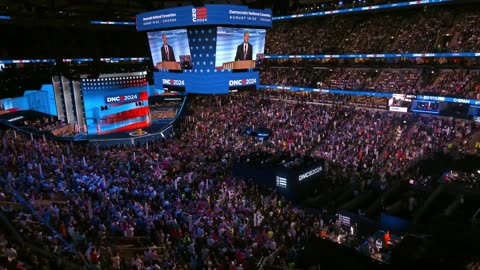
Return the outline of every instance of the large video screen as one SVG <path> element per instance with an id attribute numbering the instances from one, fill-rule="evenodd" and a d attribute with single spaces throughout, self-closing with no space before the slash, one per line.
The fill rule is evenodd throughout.
<path id="1" fill-rule="evenodd" d="M 174 30 L 170 30 L 151 32 L 148 33 L 148 38 L 152 57 L 152 61 L 155 67 L 163 69 L 192 69 L 192 64 L 188 38 L 186 29 L 176 29 Z M 162 65 L 163 62 L 176 62 L 180 64 L 176 66 L 180 68 L 174 68 L 175 65 L 171 66 Z"/>
<path id="2" fill-rule="evenodd" d="M 225 64 L 233 61 L 254 60 L 254 61 L 263 57 L 265 45 L 266 29 L 237 28 L 219 27 L 217 29 L 216 53 L 215 68 L 218 69 L 223 69 Z"/>
<path id="3" fill-rule="evenodd" d="M 107 134 L 117 132 L 125 131 L 149 126 L 151 122 L 148 101 L 147 81 L 145 76 L 133 76 L 131 77 L 120 77 L 92 79 L 83 79 L 81 82 L 84 101 L 84 106 L 87 129 L 89 135 Z"/>

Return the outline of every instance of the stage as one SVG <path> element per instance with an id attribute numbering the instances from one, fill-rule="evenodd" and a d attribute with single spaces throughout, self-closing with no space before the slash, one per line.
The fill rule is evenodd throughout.
<path id="1" fill-rule="evenodd" d="M 68 136 L 70 135 L 60 136 L 56 135 L 50 130 L 41 130 L 29 124 L 30 123 L 39 122 L 39 119 L 44 119 L 46 118 L 56 120 L 55 116 L 45 114 L 29 110 L 10 113 L 0 116 L 0 125 L 4 128 L 10 128 L 22 133 L 27 134 L 33 138 L 43 138 L 61 141 L 72 141 L 93 144 L 104 146 L 126 144 L 130 144 L 145 143 L 149 141 L 165 138 L 170 136 L 173 130 L 172 126 L 176 119 L 158 120 L 151 121 L 151 125 L 147 127 L 142 128 L 143 134 L 138 136 L 136 133 L 136 129 L 134 129 L 106 134 L 95 135 L 90 135 L 83 133 L 79 133 L 76 135 Z"/>
<path id="2" fill-rule="evenodd" d="M 137 134 L 135 129 L 131 130 L 124 131 L 106 134 L 102 134 L 96 135 L 80 134 L 74 137 L 72 141 L 82 141 L 87 142 L 91 144 L 98 144 L 102 146 L 114 145 L 123 144 L 130 144 L 145 143 L 149 141 L 165 138 L 170 136 L 173 130 L 172 127 L 173 120 L 167 121 L 152 121 L 151 125 L 141 129 L 143 134 L 139 135 Z"/>

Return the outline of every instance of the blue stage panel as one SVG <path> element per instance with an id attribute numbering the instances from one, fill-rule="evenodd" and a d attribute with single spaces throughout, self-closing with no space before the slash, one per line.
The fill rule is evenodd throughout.
<path id="1" fill-rule="evenodd" d="M 185 87 L 185 93 L 210 94 L 225 94 L 229 93 L 229 88 L 232 87 L 257 85 L 259 81 L 259 73 L 255 71 L 234 73 L 228 71 L 206 72 L 196 72 L 174 73 L 166 71 L 159 71 L 154 73 L 155 89 L 161 89 L 165 86 L 174 86 Z"/>
<path id="2" fill-rule="evenodd" d="M 134 26 L 135 24 L 135 22 L 121 21 L 92 21 L 89 23 L 99 25 L 129 25 Z"/>

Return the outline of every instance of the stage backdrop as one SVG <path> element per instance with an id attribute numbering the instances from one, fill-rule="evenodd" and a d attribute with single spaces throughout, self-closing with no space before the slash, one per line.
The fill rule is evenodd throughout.
<path id="1" fill-rule="evenodd" d="M 175 73 L 162 70 L 154 73 L 155 89 L 168 89 L 173 87 L 177 91 L 181 89 L 187 93 L 210 94 L 228 94 L 230 89 L 235 89 L 241 87 L 252 86 L 256 86 L 259 80 L 259 71 L 233 73 L 233 72 L 224 70 L 220 71 L 208 72 Z"/>
<path id="2" fill-rule="evenodd" d="M 146 77 L 144 75 L 140 76 L 113 77 L 94 79 L 81 79 L 81 85 L 84 102 L 86 124 L 89 135 L 94 134 L 105 134 L 145 127 L 150 125 L 150 113 L 148 105 L 148 89 Z"/>

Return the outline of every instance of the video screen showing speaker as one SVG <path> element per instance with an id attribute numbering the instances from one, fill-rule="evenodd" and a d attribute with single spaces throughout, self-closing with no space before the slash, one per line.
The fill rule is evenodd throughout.
<path id="1" fill-rule="evenodd" d="M 219 27 L 217 29 L 216 53 L 215 66 L 216 70 L 226 69 L 230 69 L 234 70 L 255 68 L 256 60 L 263 58 L 265 43 L 266 29 L 239 28 Z"/>
<path id="2" fill-rule="evenodd" d="M 155 67 L 159 69 L 177 70 L 188 69 L 192 69 L 193 67 L 187 33 L 187 29 L 175 29 L 173 30 L 169 30 L 150 32 L 148 34 L 148 38 L 152 57 L 152 61 Z"/>
<path id="3" fill-rule="evenodd" d="M 84 105 L 86 124 L 89 135 L 100 135 L 130 130 L 149 126 L 151 122 L 148 101 L 148 84 L 145 76 L 130 76 L 128 77 L 116 77 L 92 79 L 81 79 L 81 86 L 84 101 Z"/>

